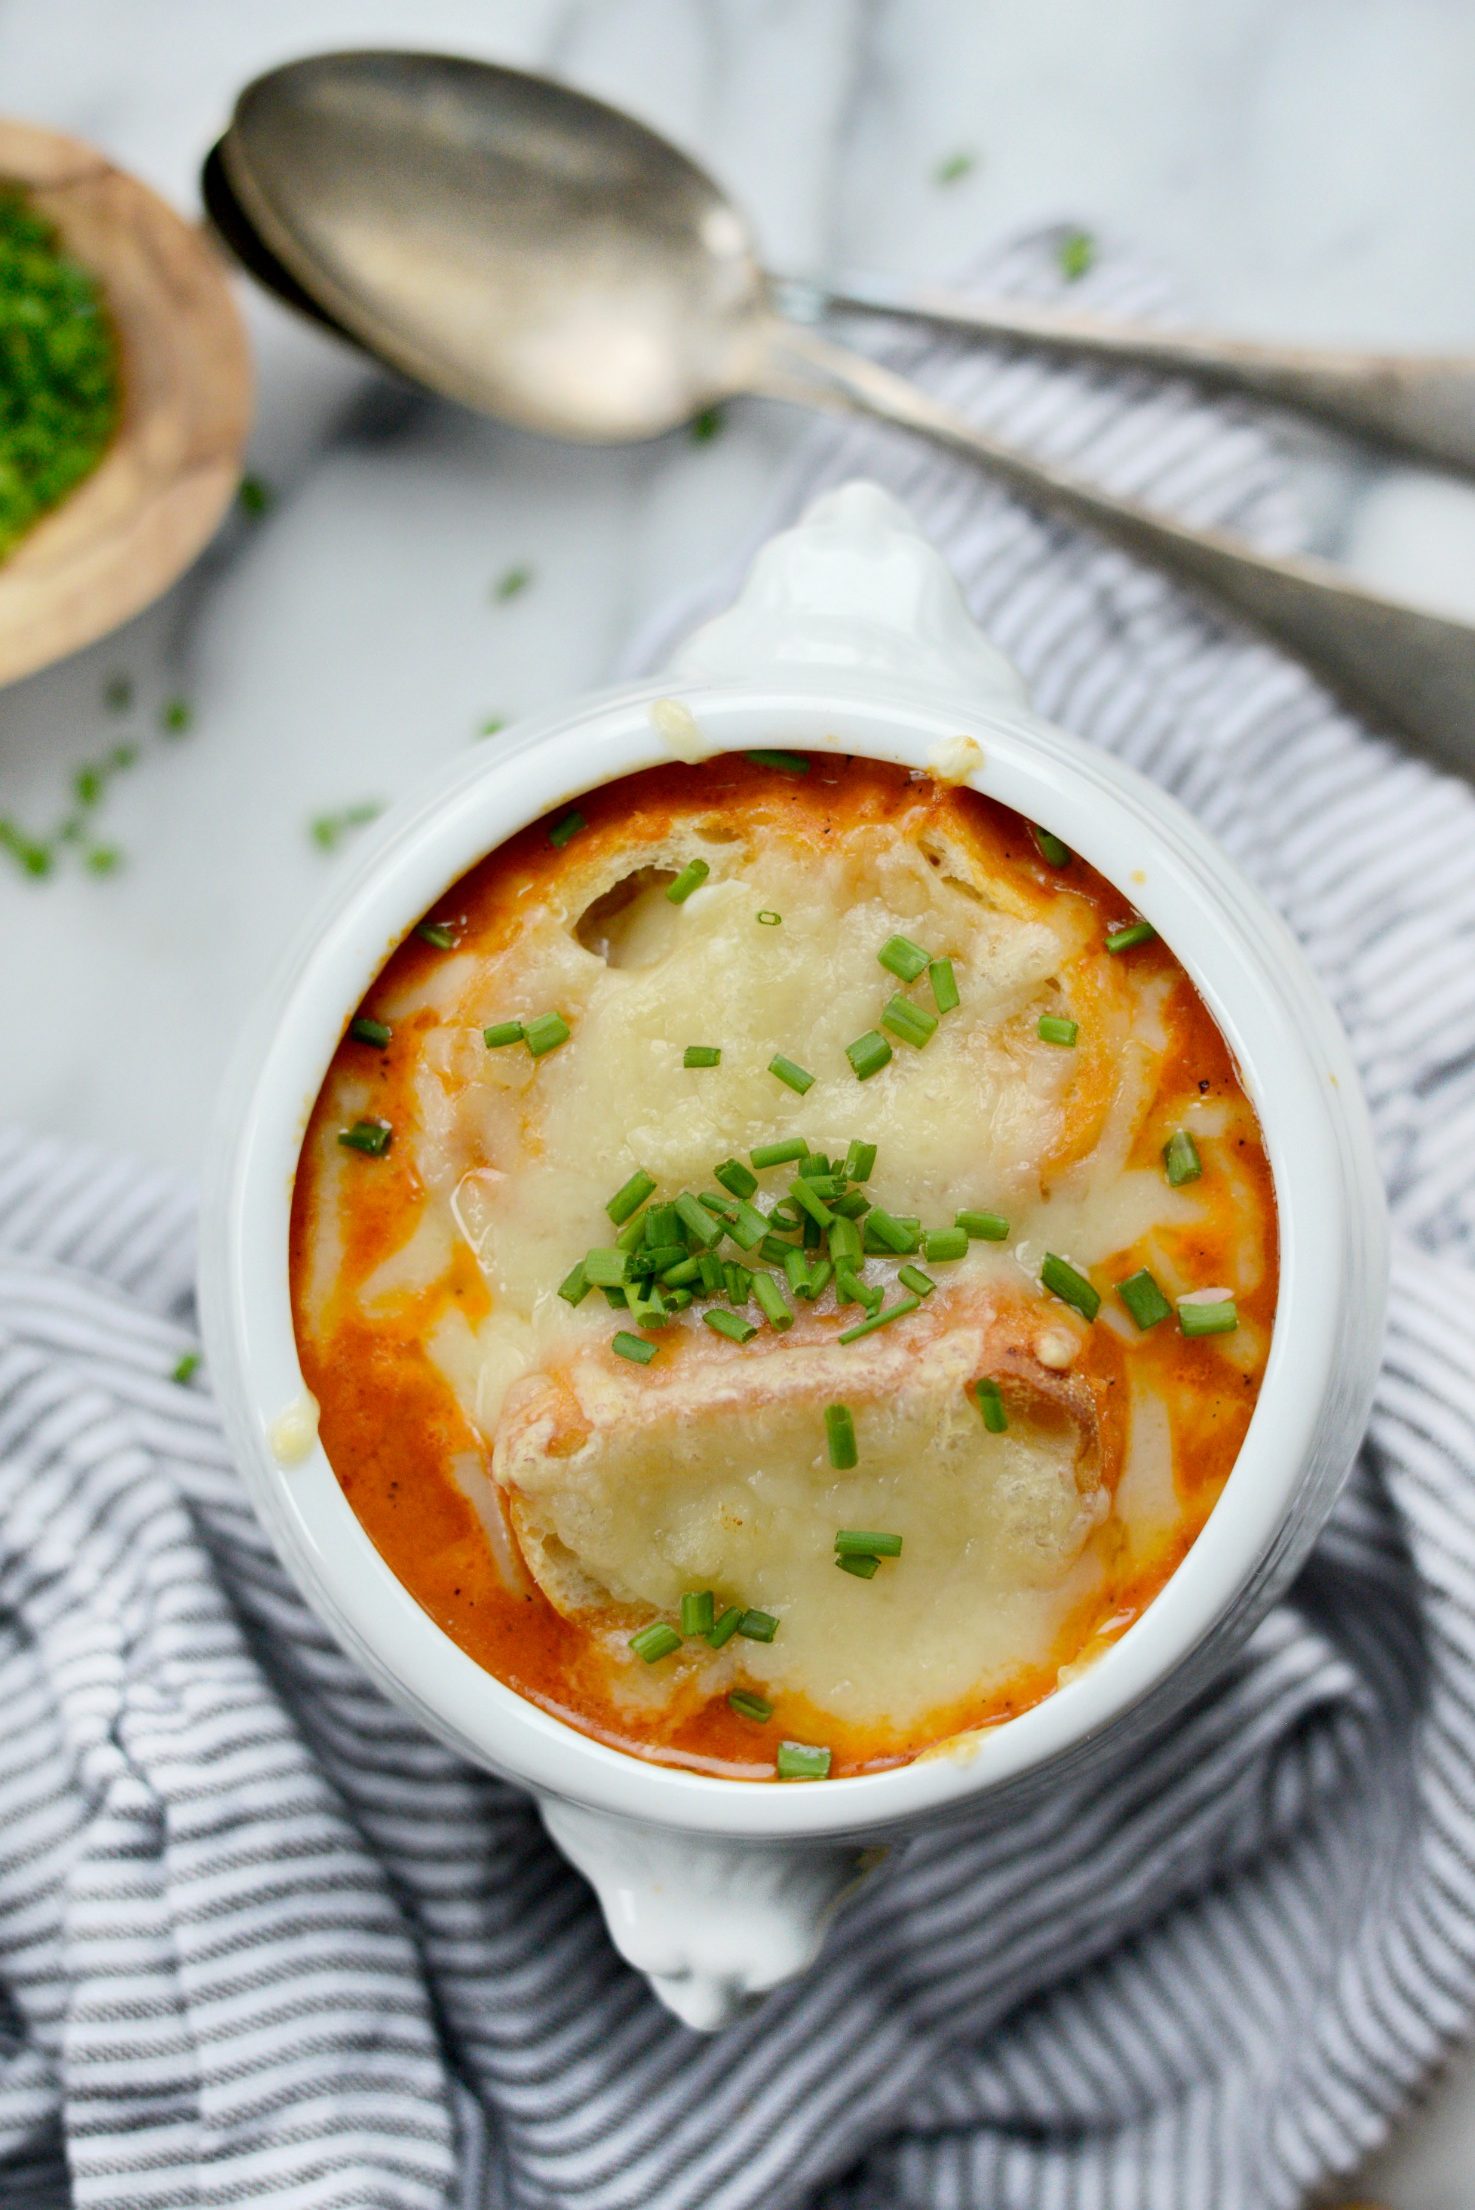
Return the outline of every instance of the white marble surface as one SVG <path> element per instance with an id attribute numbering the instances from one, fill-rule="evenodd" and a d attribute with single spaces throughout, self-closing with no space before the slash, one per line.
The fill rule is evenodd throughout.
<path id="1" fill-rule="evenodd" d="M 549 68 L 634 109 L 699 153 L 745 201 L 775 267 L 869 267 L 936 277 L 1001 230 L 1060 214 L 1139 240 L 1174 265 L 1207 314 L 1248 329 L 1408 344 L 1475 345 L 1475 12 L 1466 0 L 1114 0 L 575 0 L 0 0 L 0 104 L 91 138 L 181 204 L 194 205 L 197 168 L 241 81 L 272 62 L 325 45 L 437 45 Z M 558 450 L 401 394 L 257 296 L 246 299 L 261 383 L 251 462 L 277 494 L 265 519 L 235 517 L 206 561 L 162 605 L 101 646 L 0 696 L 0 813 L 43 833 L 66 813 L 74 771 L 126 738 L 140 761 L 114 782 L 97 829 L 125 860 L 107 879 L 67 866 L 40 882 L 0 866 L 0 1117 L 105 1140 L 195 1172 L 235 1018 L 336 863 L 308 837 L 313 814 L 407 790 L 425 763 L 472 742 L 483 718 L 544 704 L 605 675 L 636 618 L 731 544 L 803 423 L 777 410 L 736 409 L 720 439 L 609 453 Z M 1475 493 L 1407 476 L 1319 472 L 1308 486 L 1323 538 L 1382 580 L 1475 606 Z M 1467 2210 L 1475 2164 L 1475 2072 L 1457 2070 L 1374 2177 L 1396 2210 Z M 190 733 L 162 735 L 160 705 L 177 695 L 191 703 Z M 526 592 L 499 604 L 490 587 L 514 563 L 534 571 Z M 109 714 L 101 694 L 118 673 L 135 685 L 134 711 Z M 936 164 L 959 149 L 977 156 L 966 179 L 939 186 Z"/>

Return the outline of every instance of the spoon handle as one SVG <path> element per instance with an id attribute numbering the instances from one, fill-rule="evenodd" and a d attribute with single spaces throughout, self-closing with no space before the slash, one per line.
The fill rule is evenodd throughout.
<path id="1" fill-rule="evenodd" d="M 896 373 L 796 325 L 779 324 L 756 386 L 768 396 L 871 415 L 912 430 L 977 461 L 1036 505 L 1086 526 L 1156 564 L 1221 610 L 1227 606 L 1308 663 L 1325 681 L 1442 765 L 1475 780 L 1475 627 L 1369 591 L 1322 561 L 1274 559 L 1229 536 L 1194 530 L 1021 453 L 976 428 Z"/>
<path id="2" fill-rule="evenodd" d="M 1022 343 L 1071 356 L 1186 375 L 1203 384 L 1291 408 L 1377 444 L 1388 445 L 1441 466 L 1475 473 L 1475 356 L 1405 354 L 1267 344 L 1203 330 L 1162 330 L 1030 303 L 978 302 L 941 290 L 896 290 L 884 279 L 855 275 L 834 286 L 794 279 L 778 287 L 785 309 L 805 322 L 828 310 L 860 310 L 951 326 L 983 338 Z"/>

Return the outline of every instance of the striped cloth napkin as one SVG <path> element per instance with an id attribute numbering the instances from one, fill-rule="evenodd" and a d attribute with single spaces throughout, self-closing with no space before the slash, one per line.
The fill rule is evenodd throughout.
<path id="1" fill-rule="evenodd" d="M 714 2043 L 688 2034 L 613 1955 L 589 1892 L 551 1849 L 524 1795 L 453 1758 L 378 1698 L 301 1607 L 242 1502 L 203 1376 L 169 1378 L 192 1345 L 189 1200 L 163 1176 L 14 1134 L 0 1141 L 0 2191 L 6 2210 L 74 2201 L 93 2210 L 419 2210 L 547 2205 L 591 2210 L 1286 2210 L 1359 2161 L 1475 2012 L 1475 1670 L 1475 797 L 1372 738 L 1272 651 L 1222 630 L 1121 556 L 1033 517 L 966 467 L 875 429 L 816 429 L 770 519 L 842 476 L 865 471 L 906 499 L 952 560 L 987 631 L 1020 663 L 1043 709 L 1177 791 L 1289 917 L 1342 1010 L 1366 1079 L 1398 1227 L 1391 1335 L 1369 1443 L 1310 1568 L 1211 1693 L 1115 1775 L 998 1824 L 918 1839 L 842 1918 L 814 1974 Z M 916 336 L 893 356 L 980 420 L 1175 512 L 1283 545 L 1295 535 L 1276 459 L 1253 420 L 1167 385 L 1055 368 Z M 1021 243 L 978 272 L 980 281 L 1047 298 L 1063 288 L 1057 234 Z M 1164 310 L 1156 279 L 1109 254 L 1070 296 L 1122 314 Z"/>

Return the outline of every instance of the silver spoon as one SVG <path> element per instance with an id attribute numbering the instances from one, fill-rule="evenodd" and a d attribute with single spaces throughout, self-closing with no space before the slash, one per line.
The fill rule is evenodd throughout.
<path id="1" fill-rule="evenodd" d="M 914 429 L 976 460 L 1036 504 L 1093 528 L 1254 623 L 1445 765 L 1475 776 L 1475 627 L 1368 591 L 1322 562 L 1274 560 L 1227 536 L 1190 529 L 999 443 L 890 370 L 782 317 L 744 221 L 703 170 L 632 118 L 553 81 L 451 56 L 364 51 L 316 57 L 275 70 L 246 87 L 219 151 L 219 168 L 239 217 L 260 243 L 262 268 L 276 265 L 323 317 L 368 350 L 433 389 L 525 428 L 568 439 L 610 443 L 656 436 L 731 396 L 750 393 L 868 414 Z"/>

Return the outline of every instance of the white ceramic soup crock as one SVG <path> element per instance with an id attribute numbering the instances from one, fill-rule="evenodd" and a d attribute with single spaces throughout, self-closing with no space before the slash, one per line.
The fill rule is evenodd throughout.
<path id="1" fill-rule="evenodd" d="M 1206 1680 L 1291 1577 L 1323 1522 L 1362 1433 L 1377 1364 L 1387 1269 L 1383 1202 L 1356 1077 L 1336 1020 L 1288 931 L 1176 803 L 1119 763 L 1033 717 L 1017 675 L 972 626 L 948 569 L 886 494 L 857 483 L 831 494 L 762 551 L 738 604 L 694 636 L 662 676 L 525 725 L 446 769 L 390 819 L 303 936 L 244 1043 L 228 1091 L 204 1234 L 202 1289 L 210 1370 L 235 1451 L 261 1516 L 307 1601 L 384 1689 L 463 1755 L 528 1786 L 557 1845 L 595 1886 L 617 1946 L 689 2025 L 710 2030 L 812 1962 L 837 1901 L 885 1853 L 870 1847 L 946 1819 L 984 1819 L 1124 1750 Z M 1224 1030 L 1263 1125 L 1278 1193 L 1282 1268 L 1279 1308 L 1265 1382 L 1242 1452 L 1204 1534 L 1146 1613 L 1092 1665 L 1024 1715 L 893 1771 L 814 1784 L 741 1783 L 656 1765 L 599 1744 L 524 1700 L 465 1656 L 393 1577 L 348 1506 L 308 1418 L 288 1299 L 290 1189 L 304 1124 L 344 1025 L 390 949 L 463 871 L 527 822 L 604 780 L 678 756 L 772 745 L 862 755 L 948 773 L 1048 826 L 1126 893 L 1181 958 Z"/>

